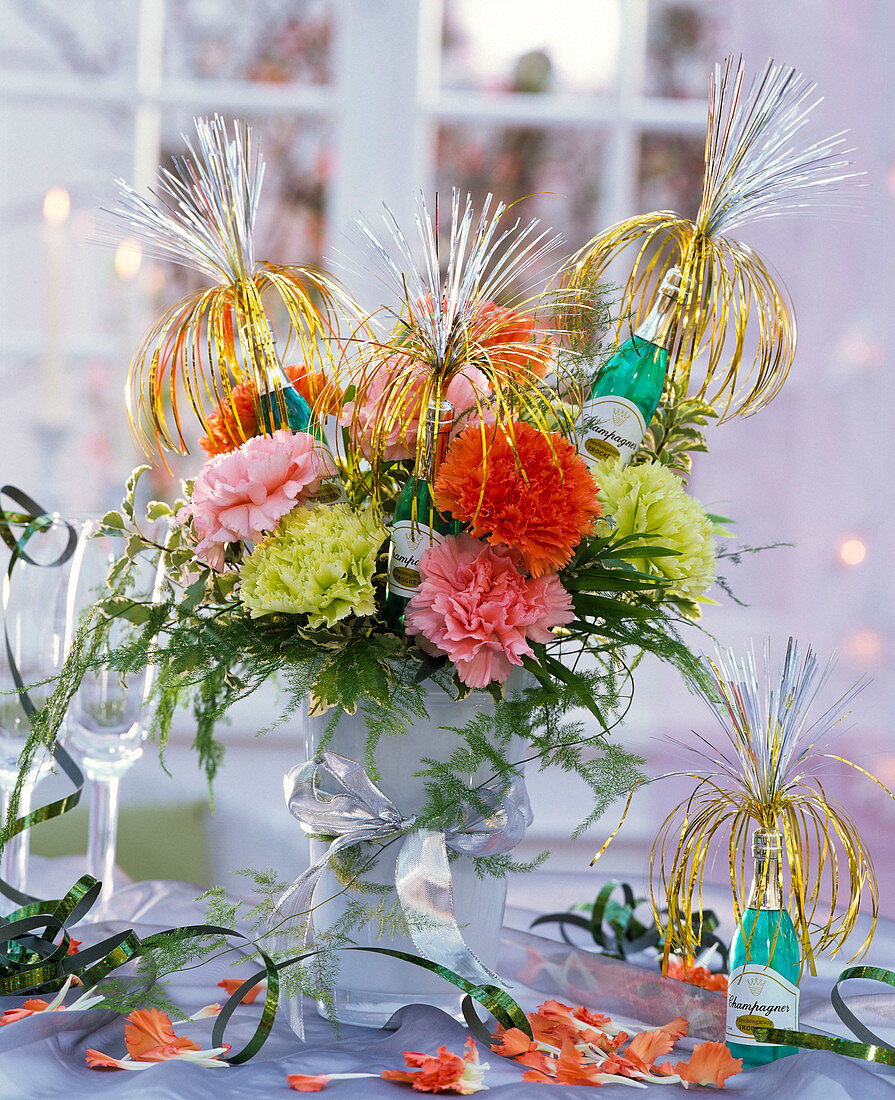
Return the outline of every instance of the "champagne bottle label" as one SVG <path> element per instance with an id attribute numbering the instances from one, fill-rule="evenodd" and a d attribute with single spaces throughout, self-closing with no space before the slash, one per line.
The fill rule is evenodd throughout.
<path id="1" fill-rule="evenodd" d="M 726 1041 L 751 1046 L 761 1046 L 752 1036 L 751 1029 L 755 1027 L 769 1027 L 798 1030 L 799 988 L 773 968 L 753 963 L 748 963 L 732 969 L 729 976 L 726 1033 Z"/>
<path id="2" fill-rule="evenodd" d="M 391 541 L 388 572 L 388 591 L 408 599 L 415 594 L 421 583 L 420 560 L 427 549 L 441 543 L 445 536 L 426 525 L 418 522 L 414 524 L 409 520 L 395 522 L 391 530 Z"/>
<path id="3" fill-rule="evenodd" d="M 329 505 L 345 501 L 347 499 L 344 491 L 338 478 L 328 478 L 322 481 L 319 488 L 312 498 L 315 504 Z"/>
<path id="4" fill-rule="evenodd" d="M 627 464 L 632 458 L 646 431 L 646 425 L 642 414 L 635 404 L 623 397 L 616 395 L 595 397 L 584 404 L 582 411 L 583 427 L 579 449 L 583 458 L 605 459 L 621 457 L 623 464 Z"/>

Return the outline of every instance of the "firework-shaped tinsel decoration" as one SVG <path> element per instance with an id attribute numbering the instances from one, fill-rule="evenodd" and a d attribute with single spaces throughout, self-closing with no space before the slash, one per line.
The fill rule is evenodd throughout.
<path id="1" fill-rule="evenodd" d="M 509 217 L 507 207 L 488 196 L 477 214 L 471 197 L 453 189 L 446 237 L 442 240 L 438 196 L 431 208 L 422 194 L 418 200 L 414 234 L 407 235 L 385 203 L 381 229 L 359 218 L 353 226 L 371 262 L 367 272 L 384 284 L 395 306 L 379 313 L 380 337 L 368 341 L 353 365 L 352 388 L 357 397 L 346 408 L 346 422 L 373 467 L 397 457 L 414 457 L 423 445 L 423 432 L 416 429 L 433 403 L 448 402 L 457 431 L 464 423 L 503 424 L 523 418 L 545 428 L 550 427 L 550 402 L 557 393 L 544 387 L 543 377 L 556 370 L 552 298 L 532 294 L 526 283 L 537 278 L 542 289 L 548 283 L 540 269 L 561 242 L 561 237 L 541 227 L 537 218 L 524 223 Z"/>
<path id="2" fill-rule="evenodd" d="M 651 890 L 657 919 L 666 925 L 666 955 L 672 949 L 692 958 L 697 944 L 702 879 L 711 855 L 719 849 L 727 854 L 737 922 L 742 922 L 747 853 L 751 852 L 750 833 L 755 826 L 780 836 L 781 863 L 789 885 L 789 906 L 801 947 L 802 959 L 814 973 L 814 955 L 836 952 L 854 928 L 862 895 L 868 894 L 873 924 L 878 910 L 878 889 L 871 858 L 853 821 L 838 801 L 829 797 L 818 773 L 831 761 L 846 764 L 874 780 L 891 797 L 890 792 L 864 769 L 831 751 L 831 740 L 841 733 L 849 704 L 864 684 L 859 683 L 823 710 L 817 704 L 834 665 L 831 661 L 822 669 L 810 648 L 803 654 L 791 638 L 776 676 L 771 665 L 770 647 L 765 645 L 763 669 L 750 649 L 740 660 L 730 651 L 718 652 L 714 660 L 706 660 L 707 686 L 699 690 L 720 725 L 721 739 L 698 736 L 698 744 L 679 746 L 702 757 L 703 765 L 691 772 L 675 772 L 697 781 L 690 795 L 666 817 L 651 852 Z M 874 925 L 856 955 L 864 954 L 872 936 Z"/>
<path id="3" fill-rule="evenodd" d="M 722 419 L 757 412 L 779 392 L 795 354 L 796 325 L 787 293 L 760 255 L 728 234 L 752 221 L 846 204 L 836 193 L 841 183 L 859 174 L 850 169 L 843 133 L 813 141 L 804 136 L 809 114 L 819 101 L 813 84 L 793 69 L 769 62 L 746 93 L 742 62 L 729 57 L 710 78 L 703 193 L 695 221 L 671 211 L 651 212 L 624 220 L 598 235 L 573 258 L 567 279 L 580 297 L 603 278 L 614 278 L 613 260 L 627 265 L 632 248 L 637 253 L 622 293 L 616 338 L 623 341 L 652 307 L 664 274 L 676 266 L 681 271 L 683 291 L 677 302 L 675 338 L 669 353 L 668 381 L 680 394 L 688 391 L 718 407 Z M 698 384 L 690 384 L 696 358 L 703 355 Z M 747 333 L 751 331 L 756 349 L 750 364 Z"/>
<path id="4" fill-rule="evenodd" d="M 302 374 L 332 377 L 339 353 L 339 318 L 348 310 L 361 313 L 332 279 L 307 267 L 281 266 L 255 261 L 253 235 L 265 165 L 247 124 L 235 121 L 231 138 L 226 122 L 218 116 L 211 120 L 196 119 L 196 145 L 187 139 L 188 155 L 174 158 L 172 170 L 159 170 L 157 192 L 147 199 L 120 180 L 121 202 L 111 213 L 142 241 L 147 255 L 194 268 L 213 283 L 169 308 L 149 332 L 133 359 L 130 375 L 128 411 L 135 433 L 147 451 L 156 447 L 189 453 L 180 415 L 184 398 L 207 432 L 212 411 L 225 417 L 234 446 L 252 434 L 243 424 L 252 406 L 252 419 L 269 430 L 291 425 L 288 402 L 293 396 L 270 317 L 281 316 L 288 330 L 282 352 L 297 360 Z M 327 404 L 326 382 L 320 383 L 311 403 Z"/>

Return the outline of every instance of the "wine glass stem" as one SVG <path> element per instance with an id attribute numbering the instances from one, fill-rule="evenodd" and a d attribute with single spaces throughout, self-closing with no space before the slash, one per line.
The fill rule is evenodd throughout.
<path id="1" fill-rule="evenodd" d="M 102 905 L 107 904 L 113 892 L 113 875 L 116 851 L 119 802 L 119 777 L 101 779 L 91 779 L 90 829 L 88 841 L 87 866 L 88 874 L 102 882 Z"/>
<path id="2" fill-rule="evenodd" d="M 0 875 L 8 884 L 22 892 L 27 890 L 27 872 L 30 847 L 30 830 L 27 829 L 10 838 L 4 847 L 0 861 Z M 18 817 L 23 817 L 31 811 L 33 786 L 25 783 L 20 790 L 18 805 Z M 7 819 L 12 794 L 11 790 L 3 789 L 3 822 Z"/>

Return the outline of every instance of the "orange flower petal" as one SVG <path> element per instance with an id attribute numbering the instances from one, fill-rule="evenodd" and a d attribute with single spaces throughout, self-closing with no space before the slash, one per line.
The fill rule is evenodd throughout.
<path id="1" fill-rule="evenodd" d="M 410 1073 L 400 1070 L 383 1070 L 380 1076 L 384 1079 L 413 1085 L 418 1076 L 416 1073 Z"/>
<path id="2" fill-rule="evenodd" d="M 307 1093 L 320 1091 L 330 1080 L 328 1076 L 321 1074 L 314 1075 L 294 1074 L 287 1075 L 287 1080 L 289 1087 L 297 1091 Z"/>
<path id="3" fill-rule="evenodd" d="M 513 1028 L 505 1030 L 501 1028 L 502 1034 L 495 1033 L 492 1037 L 495 1041 L 491 1045 L 491 1050 L 499 1054 L 512 1058 L 524 1053 L 537 1049 L 537 1043 L 526 1035 L 521 1029 Z"/>
<path id="4" fill-rule="evenodd" d="M 624 1053 L 627 1058 L 641 1063 L 646 1071 L 659 1058 L 669 1053 L 673 1047 L 673 1041 L 667 1033 L 661 1030 L 650 1030 L 639 1033 L 631 1041 Z"/>
<path id="5" fill-rule="evenodd" d="M 134 1060 L 149 1061 L 161 1061 L 173 1056 L 180 1050 L 200 1050 L 199 1045 L 191 1041 L 188 1037 L 175 1035 L 170 1018 L 158 1009 L 151 1008 L 135 1011 L 129 1014 L 125 1028 L 125 1044 L 128 1052 Z"/>
<path id="6" fill-rule="evenodd" d="M 545 1083 L 554 1084 L 556 1083 L 555 1077 L 532 1069 L 523 1074 L 522 1081 L 527 1082 Z"/>
<path id="7" fill-rule="evenodd" d="M 100 1069 L 117 1070 L 121 1069 L 120 1061 L 102 1053 L 94 1049 L 87 1049 L 84 1057 L 89 1068 L 94 1069 Z"/>
<path id="8" fill-rule="evenodd" d="M 37 1010 L 22 1007 L 5 1010 L 0 1018 L 0 1026 L 4 1026 L 33 1015 Z"/>
<path id="9" fill-rule="evenodd" d="M 684 1017 L 678 1017 L 668 1023 L 659 1027 L 658 1030 L 665 1032 L 673 1042 L 685 1036 L 688 1033 L 689 1023 Z"/>
<path id="10" fill-rule="evenodd" d="M 467 1073 L 480 1075 L 484 1067 L 479 1067 L 475 1044 L 471 1038 L 466 1042 L 466 1056 L 462 1058 L 447 1049 L 445 1045 L 440 1046 L 434 1056 L 419 1052 L 403 1051 L 406 1064 L 419 1070 L 415 1073 L 393 1070 L 382 1071 L 381 1076 L 386 1079 L 412 1084 L 414 1090 L 431 1093 L 456 1092 L 463 1095 L 480 1090 Z"/>
<path id="11" fill-rule="evenodd" d="M 266 984 L 262 982 L 250 988 L 247 994 L 241 999 L 240 1003 L 245 1005 L 252 1004 L 261 993 L 266 991 Z M 247 979 L 222 979 L 217 986 L 224 988 L 228 995 L 232 996 L 243 983 Z"/>
<path id="12" fill-rule="evenodd" d="M 695 1048 L 688 1063 L 678 1062 L 675 1068 L 676 1073 L 686 1082 L 699 1085 L 712 1085 L 723 1087 L 727 1078 L 741 1072 L 743 1064 L 742 1059 L 734 1059 L 724 1043 L 704 1042 Z"/>
<path id="13" fill-rule="evenodd" d="M 556 1084 L 585 1085 L 600 1085 L 606 1072 L 605 1064 L 599 1065 L 585 1063 L 580 1052 L 571 1040 L 564 1040 L 561 1054 L 556 1063 Z"/>

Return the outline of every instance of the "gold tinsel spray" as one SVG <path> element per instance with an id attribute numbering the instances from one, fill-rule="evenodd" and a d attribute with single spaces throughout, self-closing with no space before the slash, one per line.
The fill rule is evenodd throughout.
<path id="1" fill-rule="evenodd" d="M 687 777 L 696 782 L 691 792 L 663 821 L 649 857 L 651 899 L 657 923 L 665 934 L 665 965 L 672 950 L 692 960 L 698 947 L 702 883 L 710 858 L 718 852 L 726 854 L 737 924 L 741 923 L 748 877 L 745 859 L 753 826 L 780 832 L 783 868 L 788 872 L 790 911 L 802 949 L 802 961 L 815 973 L 815 955 L 836 953 L 853 931 L 863 895 L 870 898 L 871 928 L 854 957 L 864 955 L 871 941 L 878 912 L 878 887 L 870 854 L 846 808 L 828 794 L 819 773 L 828 762 L 838 762 L 866 775 L 892 797 L 888 789 L 865 769 L 831 750 L 833 740 L 843 732 L 848 706 L 864 685 L 860 682 L 818 714 L 817 702 L 834 666 L 832 660 L 822 669 L 810 648 L 803 654 L 791 638 L 776 676 L 771 665 L 770 646 L 766 644 L 762 669 L 751 649 L 739 660 L 732 651 L 717 651 L 714 659 L 703 659 L 708 679 L 697 688 L 717 721 L 721 738 L 696 735 L 696 744 L 674 743 L 701 758 L 703 766 L 656 778 Z"/>
<path id="2" fill-rule="evenodd" d="M 285 266 L 255 261 L 253 235 L 265 166 L 248 124 L 234 121 L 232 138 L 223 118 L 196 119 L 196 146 L 187 139 L 188 155 L 174 158 L 172 170 L 159 170 L 157 194 L 147 199 L 120 180 L 121 204 L 110 213 L 144 244 L 146 255 L 196 269 L 214 283 L 171 306 L 151 329 L 132 360 L 128 389 L 128 411 L 132 429 L 146 452 L 157 448 L 189 453 L 180 414 L 184 398 L 206 432 L 209 413 L 223 405 L 231 413 L 233 426 L 242 431 L 232 389 L 240 383 L 252 383 L 257 420 L 263 419 L 258 397 L 282 383 L 282 362 L 264 298 L 268 296 L 289 321 L 286 348 L 310 371 L 319 369 L 334 377 L 341 356 L 340 329 L 346 317 L 360 317 L 360 309 L 333 279 L 309 267 Z M 288 425 L 281 393 L 273 411 L 274 427 Z M 323 392 L 316 403 L 325 404 L 332 395 Z"/>
<path id="3" fill-rule="evenodd" d="M 600 280 L 612 279 L 612 263 L 633 247 L 638 250 L 622 292 L 616 338 L 620 343 L 650 309 L 664 274 L 675 265 L 681 269 L 684 292 L 678 300 L 675 345 L 670 349 L 668 384 L 683 396 L 692 388 L 695 396 L 719 407 L 721 419 L 753 413 L 771 401 L 782 386 L 795 354 L 796 323 L 786 290 L 761 256 L 728 233 L 748 223 L 785 214 L 811 212 L 819 206 L 846 205 L 834 195 L 842 181 L 855 177 L 842 147 L 843 133 L 812 141 L 803 135 L 808 115 L 819 101 L 814 95 L 816 86 L 792 68 L 769 62 L 745 93 L 743 63 L 731 57 L 716 67 L 710 82 L 703 193 L 695 220 L 671 211 L 657 211 L 628 218 L 599 234 L 574 257 L 566 277 L 579 302 Z M 744 362 L 749 327 L 755 327 L 757 346 L 751 364 Z M 694 361 L 703 354 L 702 381 L 690 387 Z"/>

